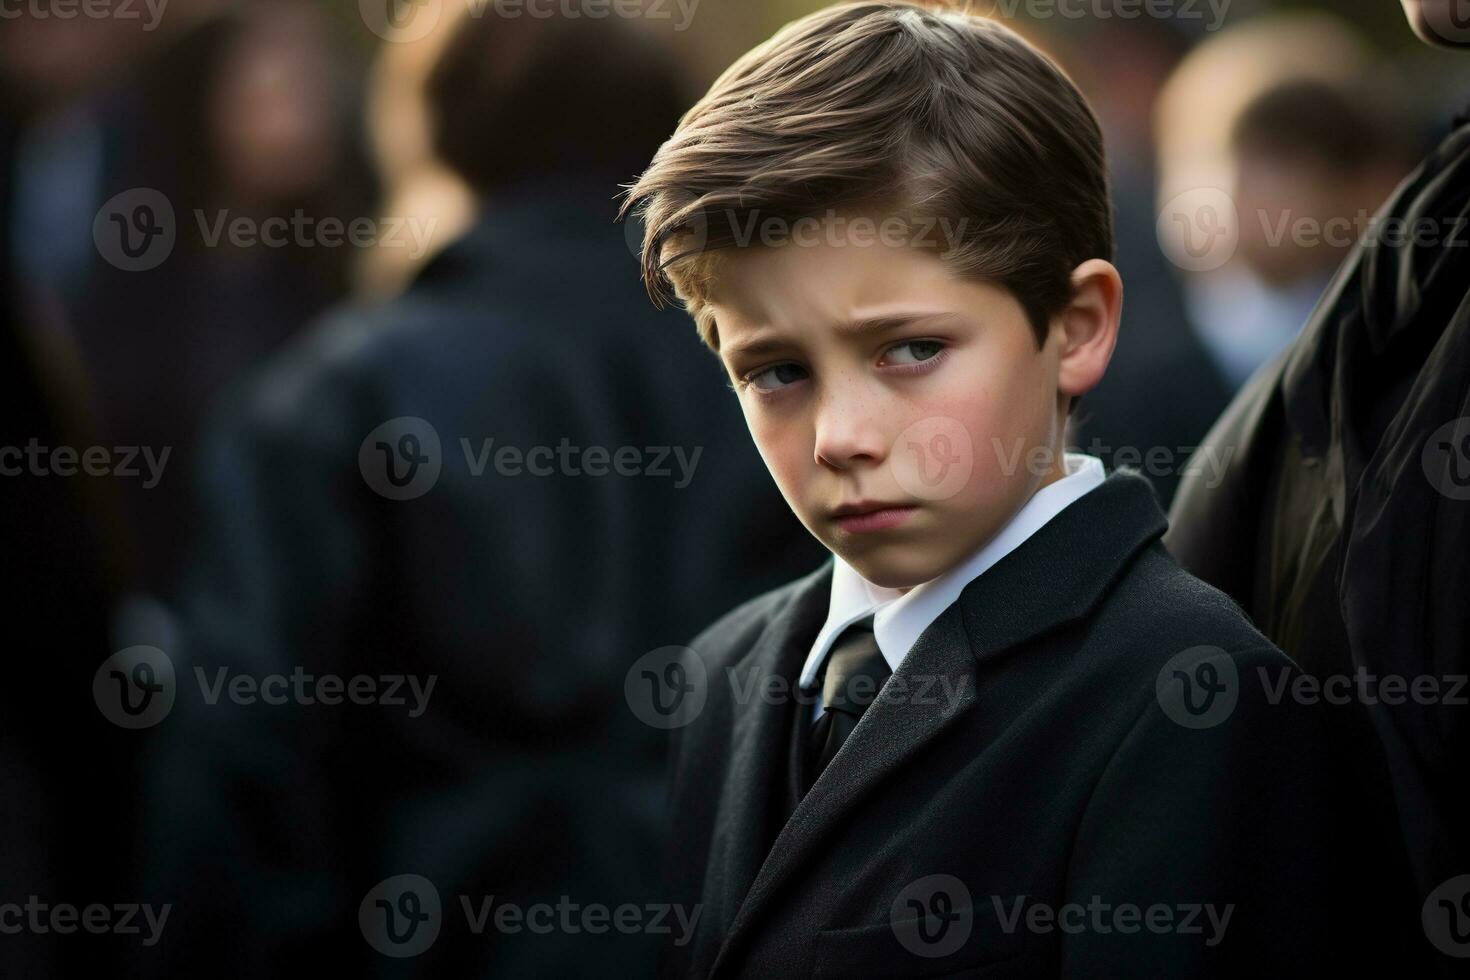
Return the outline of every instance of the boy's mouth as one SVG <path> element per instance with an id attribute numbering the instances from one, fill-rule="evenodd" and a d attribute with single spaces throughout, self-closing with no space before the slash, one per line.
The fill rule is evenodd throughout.
<path id="1" fill-rule="evenodd" d="M 867 501 L 858 501 L 839 506 L 831 512 L 831 519 L 842 529 L 850 533 L 865 533 L 889 529 L 904 523 L 919 508 L 908 504 L 895 504 Z"/>

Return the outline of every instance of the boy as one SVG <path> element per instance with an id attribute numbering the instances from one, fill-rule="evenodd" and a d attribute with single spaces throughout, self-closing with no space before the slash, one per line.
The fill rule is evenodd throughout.
<path id="1" fill-rule="evenodd" d="M 964 13 L 879 1 L 838 6 L 797 21 L 735 63 L 688 114 L 629 193 L 643 207 L 645 279 L 656 301 L 677 294 L 727 371 L 760 452 L 792 510 L 835 557 L 816 572 L 734 610 L 692 642 L 698 658 L 665 675 L 685 694 L 706 677 L 701 705 L 674 734 L 670 875 L 674 902 L 701 910 L 693 939 L 667 946 L 663 974 L 678 977 L 1231 976 L 1267 964 L 1275 975 L 1313 975 L 1328 953 L 1330 800 L 1316 719 L 1289 691 L 1294 669 L 1225 597 L 1179 569 L 1158 541 L 1167 524 L 1145 479 L 1130 471 L 1105 476 L 1097 459 L 1063 452 L 1065 423 L 1074 402 L 1101 379 L 1115 343 L 1121 307 L 1101 138 L 1094 116 L 1064 74 L 1006 27 Z"/>

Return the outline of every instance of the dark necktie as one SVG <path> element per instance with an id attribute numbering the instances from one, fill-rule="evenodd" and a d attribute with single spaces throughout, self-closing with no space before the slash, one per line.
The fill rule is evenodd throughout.
<path id="1" fill-rule="evenodd" d="M 808 729 L 802 791 L 807 792 L 856 726 L 864 711 L 875 698 L 892 672 L 880 651 L 873 632 L 873 616 L 868 617 L 846 628 L 828 655 L 818 679 L 825 711 Z"/>

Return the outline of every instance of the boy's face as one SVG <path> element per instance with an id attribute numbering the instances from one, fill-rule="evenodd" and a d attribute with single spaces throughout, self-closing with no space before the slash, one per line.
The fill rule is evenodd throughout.
<path id="1" fill-rule="evenodd" d="M 1067 397 L 1058 393 L 1058 375 L 1066 331 L 1055 321 L 1041 349 L 1022 308 L 1009 291 L 957 277 L 935 253 L 892 241 L 838 244 L 825 237 L 822 243 L 724 249 L 707 299 L 716 319 L 722 361 L 735 386 L 752 436 L 786 500 L 810 532 L 874 584 L 901 589 L 921 584 L 954 567 L 988 540 L 1037 489 L 1065 475 L 1062 453 Z M 843 507 L 870 514 L 844 516 Z"/>

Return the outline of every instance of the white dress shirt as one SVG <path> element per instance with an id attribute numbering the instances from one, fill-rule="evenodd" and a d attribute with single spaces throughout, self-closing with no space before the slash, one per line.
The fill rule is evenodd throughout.
<path id="1" fill-rule="evenodd" d="M 904 593 L 871 583 L 835 554 L 828 616 L 806 660 L 799 682 L 801 689 L 813 690 L 821 665 L 837 638 L 852 624 L 874 614 L 874 635 L 888 667 L 895 672 L 921 634 L 956 600 L 966 586 L 1017 547 L 1074 501 L 1105 481 L 1102 460 L 1092 455 L 1065 453 L 1064 460 L 1066 475 L 1037 491 L 1006 524 L 973 555 L 949 571 Z M 819 695 L 813 706 L 813 719 L 819 717 L 823 709 Z"/>

